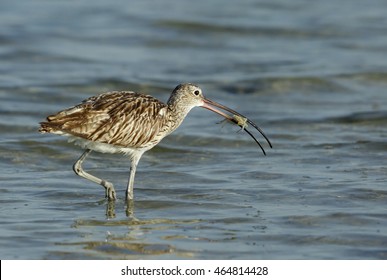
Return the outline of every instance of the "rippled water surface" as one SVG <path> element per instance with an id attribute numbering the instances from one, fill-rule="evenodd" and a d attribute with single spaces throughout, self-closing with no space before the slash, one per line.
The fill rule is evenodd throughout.
<path id="1" fill-rule="evenodd" d="M 387 59 L 387 1 L 363 1 L 264 1 L 111 1 L 2 1 L 0 5 L 0 131 L 1 135 L 0 258 L 5 259 L 387 259 Z M 273 150 L 262 140 L 267 153 L 266 158 L 249 136 L 224 123 L 214 113 L 198 108 L 193 110 L 180 128 L 142 157 L 136 177 L 134 205 L 127 205 L 123 199 L 129 171 L 129 161 L 123 155 L 93 154 L 84 165 L 87 170 L 115 184 L 119 199 L 114 203 L 105 202 L 103 188 L 76 176 L 71 166 L 83 151 L 61 136 L 37 134 L 38 124 L 48 115 L 75 104 L 92 95 L 111 90 L 134 90 L 144 92 L 166 101 L 172 89 L 181 82 L 195 82 L 203 88 L 205 95 L 248 116 L 262 127 L 273 143 Z"/>

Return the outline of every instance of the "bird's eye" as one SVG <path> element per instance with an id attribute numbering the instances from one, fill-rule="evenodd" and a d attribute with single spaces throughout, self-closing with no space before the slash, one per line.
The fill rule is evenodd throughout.
<path id="1" fill-rule="evenodd" d="M 200 93 L 200 91 L 199 90 L 195 90 L 194 93 L 197 97 Z"/>

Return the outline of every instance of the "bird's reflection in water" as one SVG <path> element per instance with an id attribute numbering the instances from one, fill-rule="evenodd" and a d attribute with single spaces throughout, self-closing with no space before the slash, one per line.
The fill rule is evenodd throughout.
<path id="1" fill-rule="evenodd" d="M 126 216 L 129 218 L 135 219 L 134 214 L 134 200 L 126 200 Z"/>
<path id="2" fill-rule="evenodd" d="M 194 247 L 184 246 L 177 248 L 175 241 L 181 242 L 186 239 L 189 245 L 192 242 L 208 242 L 206 237 L 193 236 L 189 234 L 190 230 L 201 226 L 202 220 L 198 219 L 177 219 L 162 217 L 149 217 L 143 214 L 142 209 L 153 206 L 160 205 L 158 201 L 149 201 L 143 200 L 138 203 L 138 215 L 144 217 L 136 218 L 133 200 L 129 202 L 122 200 L 103 200 L 98 202 L 97 208 L 105 204 L 106 208 L 106 212 L 99 217 L 92 216 L 84 219 L 79 218 L 74 221 L 72 228 L 79 232 L 80 239 L 57 243 L 57 245 L 66 246 L 61 252 L 67 252 L 68 248 L 83 246 L 82 247 L 87 256 L 91 255 L 107 259 L 135 259 L 147 257 L 154 257 L 164 255 L 174 258 L 192 258 L 196 256 L 197 251 Z M 181 229 L 188 231 L 184 234 L 175 233 Z M 148 239 L 155 233 L 158 237 L 154 239 Z"/>
<path id="3" fill-rule="evenodd" d="M 101 202 L 106 203 L 106 218 L 108 219 L 112 219 L 116 218 L 116 200 L 104 200 Z M 128 200 L 126 201 L 125 202 L 125 212 L 127 217 L 133 219 L 135 219 L 134 214 L 134 201 L 132 200 Z"/>

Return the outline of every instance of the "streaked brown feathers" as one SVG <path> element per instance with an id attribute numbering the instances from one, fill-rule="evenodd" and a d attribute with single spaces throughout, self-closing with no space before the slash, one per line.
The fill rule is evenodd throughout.
<path id="1" fill-rule="evenodd" d="M 47 117 L 47 122 L 42 122 L 40 131 L 61 134 L 65 133 L 91 141 L 115 145 L 123 147 L 142 148 L 146 146 L 153 146 L 161 140 L 157 135 L 168 130 L 169 118 L 164 118 L 168 111 L 168 106 L 151 96 L 125 91 L 120 92 L 110 92 L 95 96 L 85 100 L 80 104 Z"/>

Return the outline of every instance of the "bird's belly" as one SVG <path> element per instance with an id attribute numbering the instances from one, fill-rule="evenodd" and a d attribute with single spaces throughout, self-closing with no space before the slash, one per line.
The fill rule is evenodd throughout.
<path id="1" fill-rule="evenodd" d="M 73 142 L 74 144 L 86 149 L 88 149 L 99 152 L 104 153 L 122 153 L 128 155 L 132 155 L 141 151 L 145 152 L 145 151 L 151 149 L 149 148 L 136 148 L 124 147 L 105 143 L 93 141 L 71 135 L 66 135 L 69 137 L 68 140 L 69 142 Z"/>

